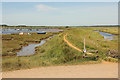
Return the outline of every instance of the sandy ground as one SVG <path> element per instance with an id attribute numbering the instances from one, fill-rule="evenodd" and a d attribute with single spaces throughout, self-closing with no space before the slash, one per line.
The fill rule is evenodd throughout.
<path id="1" fill-rule="evenodd" d="M 118 64 L 116 63 L 103 63 L 99 64 L 91 64 L 81 65 L 77 65 L 61 66 L 57 66 L 43 67 L 30 69 L 24 70 L 20 70 L 9 72 L 3 72 L 2 75 L 3 78 L 117 78 L 118 76 Z"/>

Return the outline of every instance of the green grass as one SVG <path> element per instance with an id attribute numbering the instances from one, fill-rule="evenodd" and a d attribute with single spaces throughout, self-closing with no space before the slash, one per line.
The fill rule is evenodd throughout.
<path id="1" fill-rule="evenodd" d="M 93 30 L 95 30 L 104 32 L 112 34 L 119 35 L 118 31 L 118 27 L 98 27 Z"/>
<path id="2" fill-rule="evenodd" d="M 102 36 L 98 33 L 93 31 L 98 28 L 94 28 L 86 27 L 87 28 L 83 27 L 81 28 L 71 28 L 73 29 L 69 31 L 68 34 L 67 39 L 75 46 L 83 50 L 83 42 L 85 37 L 86 45 L 86 49 L 89 50 L 98 50 L 99 52 L 99 57 L 100 55 L 103 59 L 106 55 L 105 55 L 109 49 L 118 49 L 118 39 L 112 40 L 110 40 L 112 41 L 104 39 L 103 36 Z"/>
<path id="3" fill-rule="evenodd" d="M 106 61 L 113 62 L 118 62 L 118 59 L 110 57 L 107 57 L 103 59 Z"/>

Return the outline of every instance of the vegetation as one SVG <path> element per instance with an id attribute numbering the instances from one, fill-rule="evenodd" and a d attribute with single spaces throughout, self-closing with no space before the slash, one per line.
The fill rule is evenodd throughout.
<path id="1" fill-rule="evenodd" d="M 36 54 L 29 56 L 22 56 L 18 57 L 18 56 L 3 57 L 2 61 L 3 61 L 2 65 L 3 67 L 3 71 L 14 70 L 19 69 L 34 68 L 32 67 L 45 66 L 60 65 L 64 65 L 77 64 L 100 63 L 102 59 L 108 61 L 106 54 L 109 49 L 118 49 L 118 41 L 117 37 L 115 40 L 107 40 L 102 37 L 99 33 L 93 31 L 96 30 L 100 30 L 100 28 L 92 27 L 72 27 L 68 30 L 63 32 L 58 34 L 58 35 L 48 40 L 47 41 L 46 43 L 41 46 L 37 47 L 37 49 Z M 18 40 L 14 46 L 11 46 L 12 49 L 15 45 L 16 46 L 20 45 L 19 41 L 21 41 L 22 45 L 25 44 L 27 44 L 27 40 L 38 41 L 43 38 L 45 38 L 51 35 L 54 35 L 51 33 L 48 34 L 39 36 L 39 39 L 37 34 L 33 34 L 33 36 L 31 35 L 33 37 L 29 37 L 25 35 L 22 37 L 18 37 L 22 35 L 16 35 L 18 34 L 8 36 L 8 35 L 3 36 L 4 39 L 10 38 L 12 37 L 14 39 L 8 41 L 13 41 L 14 44 L 15 40 Z M 99 59 L 98 57 L 97 59 L 95 55 L 86 55 L 89 57 L 85 58 L 82 58 L 82 53 L 68 46 L 66 42 L 64 42 L 63 37 L 66 33 L 67 35 L 67 40 L 73 44 L 75 46 L 83 50 L 83 40 L 85 37 L 86 41 L 86 49 L 89 50 L 97 50 L 99 51 L 98 56 L 99 54 Z M 7 46 L 4 45 L 8 43 L 3 42 L 3 49 L 5 52 L 5 49 L 9 51 L 10 51 L 9 48 L 11 47 Z M 109 60 L 116 62 L 117 62 L 117 59 L 112 60 L 110 60 L 114 58 L 109 58 Z M 103 29 L 102 27 L 101 29 Z M 2 40 L 4 41 L 6 40 Z M 13 42 L 9 42 L 11 43 Z M 11 45 L 13 44 L 9 44 Z M 4 52 L 3 54 L 5 54 Z M 94 52 L 93 54 L 95 54 Z"/>
<path id="2" fill-rule="evenodd" d="M 99 55 L 102 59 L 103 58 L 105 57 L 107 52 L 108 52 L 109 49 L 116 49 L 117 51 L 118 47 L 118 39 L 113 40 L 109 40 L 102 38 L 104 37 L 99 34 L 100 33 L 94 32 L 95 28 L 97 30 L 98 28 L 98 30 L 101 28 L 87 27 L 86 28 L 84 27 L 80 28 L 71 28 L 73 29 L 69 31 L 68 34 L 67 39 L 77 47 L 83 50 L 83 41 L 85 37 L 86 47 L 86 49 L 89 50 L 98 50 L 99 51 Z"/>
<path id="3" fill-rule="evenodd" d="M 118 35 L 119 35 L 118 31 L 118 27 L 98 27 L 93 30 L 96 30 L 104 32 L 113 34 Z"/>
<path id="4" fill-rule="evenodd" d="M 77 63 L 75 64 L 84 63 L 88 61 L 94 62 L 97 61 L 95 57 L 96 56 L 92 56 L 89 58 L 82 58 L 82 53 L 79 52 L 71 48 L 63 41 L 63 37 L 64 33 L 60 33 L 60 34 L 51 39 L 46 42 L 48 43 L 46 43 L 41 46 L 39 46 L 37 51 L 35 55 L 30 56 L 26 56 L 18 57 L 17 56 L 13 57 L 6 57 L 8 58 L 4 57 L 3 60 L 3 65 L 2 63 L 3 68 L 3 71 L 12 70 L 19 69 L 36 67 L 41 66 L 59 65 L 66 64 L 70 64 Z"/>
<path id="5" fill-rule="evenodd" d="M 106 61 L 113 62 L 118 62 L 118 59 L 116 59 L 111 57 L 107 57 L 103 59 Z"/>
<path id="6" fill-rule="evenodd" d="M 3 42 L 2 49 L 2 56 L 11 56 L 16 55 L 16 52 L 20 50 L 21 50 L 22 46 L 27 46 L 29 42 L 40 42 L 40 40 L 41 40 L 48 37 L 53 35 L 54 34 L 56 33 L 52 33 L 42 34 L 33 33 L 30 35 L 23 35 L 15 34 L 3 35 L 2 38 L 2 44 Z"/>

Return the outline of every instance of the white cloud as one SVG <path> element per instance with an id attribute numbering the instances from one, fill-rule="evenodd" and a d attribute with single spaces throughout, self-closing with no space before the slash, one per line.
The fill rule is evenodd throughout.
<path id="1" fill-rule="evenodd" d="M 57 10 L 59 8 L 56 8 L 49 6 L 41 4 L 39 5 L 34 6 L 36 7 L 38 11 L 46 11 L 53 10 Z"/>

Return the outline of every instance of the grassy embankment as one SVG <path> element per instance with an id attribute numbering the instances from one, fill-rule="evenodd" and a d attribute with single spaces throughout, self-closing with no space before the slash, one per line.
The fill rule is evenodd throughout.
<path id="1" fill-rule="evenodd" d="M 86 41 L 86 49 L 89 50 L 98 50 L 99 52 L 99 54 L 97 55 L 101 56 L 99 57 L 108 61 L 116 62 L 118 61 L 117 59 L 109 58 L 106 57 L 106 53 L 107 53 L 109 49 L 113 49 L 118 50 L 118 37 L 114 37 L 116 38 L 113 40 L 107 40 L 102 37 L 104 36 L 102 36 L 98 33 L 93 31 L 95 30 L 99 31 L 104 30 L 108 29 L 106 30 L 110 33 L 112 33 L 117 34 L 118 30 L 117 31 L 117 27 L 113 27 L 115 28 L 111 27 L 108 28 L 104 27 L 103 28 L 97 27 L 99 28 L 95 27 L 96 28 L 92 27 L 91 28 L 87 27 L 89 28 L 75 28 L 70 31 L 69 32 L 67 38 L 67 39 L 77 47 L 83 50 L 83 41 L 85 37 Z M 111 31 L 112 30 L 114 31 Z"/>
<path id="2" fill-rule="evenodd" d="M 72 64 L 93 63 L 97 63 L 101 61 L 99 60 L 97 60 L 93 54 L 93 56 L 89 55 L 91 57 L 87 58 L 82 58 L 82 53 L 77 51 L 70 47 L 64 42 L 63 37 L 66 33 L 68 33 L 67 40 L 68 40 L 75 46 L 79 48 L 83 49 L 83 42 L 84 36 L 86 39 L 86 46 L 87 50 L 99 50 L 99 53 L 100 59 L 104 59 L 106 58 L 105 55 L 108 49 L 117 49 L 117 39 L 111 41 L 103 39 L 103 37 L 98 33 L 92 31 L 97 28 L 85 28 L 81 27 L 83 28 L 70 28 L 70 30 L 64 32 L 47 41 L 47 43 L 43 44 L 44 45 L 38 47 L 36 54 L 35 54 L 31 56 L 23 56 L 19 57 L 15 56 L 9 57 L 4 57 L 3 60 L 3 71 L 13 70 L 20 69 L 31 68 L 41 66 L 49 66 L 53 65 Z"/>

